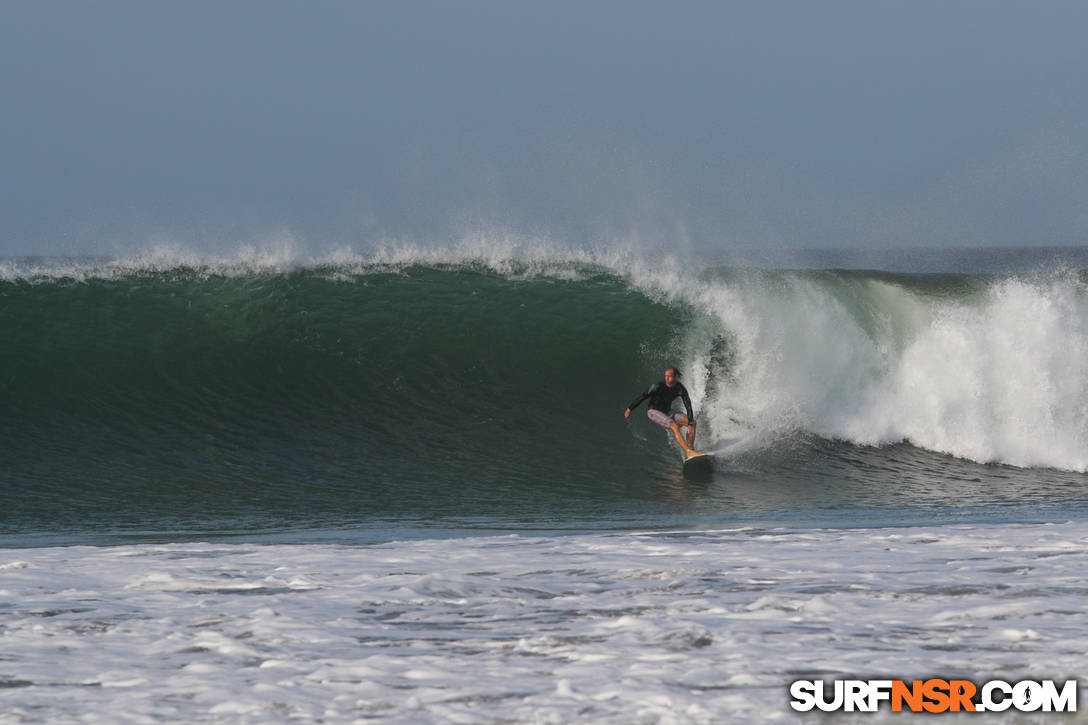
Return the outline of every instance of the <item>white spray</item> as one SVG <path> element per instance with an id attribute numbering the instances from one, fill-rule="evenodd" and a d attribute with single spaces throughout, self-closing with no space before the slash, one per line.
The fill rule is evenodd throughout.
<path id="1" fill-rule="evenodd" d="M 709 330 L 693 330 L 685 343 L 695 374 L 689 385 L 698 398 L 713 431 L 720 435 L 746 427 L 760 440 L 800 430 L 866 445 L 903 442 L 973 460 L 1086 471 L 1088 462 L 1088 288 L 1071 274 L 997 280 L 971 297 L 929 295 L 871 277 L 837 278 L 831 275 L 753 273 L 740 281 L 703 283 L 681 295 L 719 326 L 733 351 L 725 370 L 707 342 Z"/>

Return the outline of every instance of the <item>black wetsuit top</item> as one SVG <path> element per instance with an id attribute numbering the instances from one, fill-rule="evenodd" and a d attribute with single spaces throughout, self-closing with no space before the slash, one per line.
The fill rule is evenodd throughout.
<path id="1" fill-rule="evenodd" d="M 671 389 L 663 380 L 654 384 L 645 392 L 630 404 L 629 409 L 634 410 L 644 400 L 649 398 L 649 408 L 667 413 L 671 411 L 673 401 L 678 397 L 682 398 L 688 419 L 691 423 L 695 422 L 689 395 L 682 383 L 676 381 Z"/>

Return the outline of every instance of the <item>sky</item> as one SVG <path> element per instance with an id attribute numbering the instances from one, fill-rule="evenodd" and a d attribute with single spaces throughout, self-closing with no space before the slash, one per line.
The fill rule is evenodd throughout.
<path id="1" fill-rule="evenodd" d="M 212 247 L 286 234 L 312 245 L 360 246 L 393 240 L 440 244 L 476 229 L 499 229 L 581 245 L 638 239 L 712 249 L 765 246 L 788 249 L 1088 245 L 1088 3 L 927 0 L 786 2 L 289 2 L 285 0 L 43 2 L 5 2 L 0 18 L 0 255 L 108 253 L 166 239 Z"/>

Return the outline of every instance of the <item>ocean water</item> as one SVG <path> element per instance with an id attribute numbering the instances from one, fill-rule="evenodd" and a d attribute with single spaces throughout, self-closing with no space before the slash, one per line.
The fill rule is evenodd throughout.
<path id="1" fill-rule="evenodd" d="M 794 679 L 955 676 L 977 681 L 1079 678 L 1086 666 L 1088 523 L 1088 264 L 1086 250 L 1001 250 L 701 258 L 479 243 L 445 248 L 396 247 L 315 257 L 250 250 L 208 257 L 165 248 L 123 259 L 0 259 L 0 722 L 209 722 L 730 722 L 811 720 L 789 709 L 788 684 Z M 713 471 L 685 478 L 677 446 L 639 410 L 626 422 L 622 410 L 669 365 L 679 366 L 700 422 L 698 446 L 716 453 Z M 1049 716 L 1005 714 L 995 719 L 1033 721 Z"/>

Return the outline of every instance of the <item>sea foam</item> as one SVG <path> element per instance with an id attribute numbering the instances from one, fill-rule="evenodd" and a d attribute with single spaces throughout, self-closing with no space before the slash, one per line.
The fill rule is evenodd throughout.
<path id="1" fill-rule="evenodd" d="M 788 684 L 795 679 L 856 677 L 1006 679 L 1077 677 L 1084 663 L 1083 571 L 1088 564 L 1088 523 L 824 530 L 752 529 L 393 542 L 375 546 L 185 544 L 0 550 L 0 617 L 4 646 L 0 669 L 0 706 L 5 718 L 95 722 L 140 721 L 285 722 L 290 720 L 428 722 L 643 722 L 802 721 L 788 706 Z"/>

